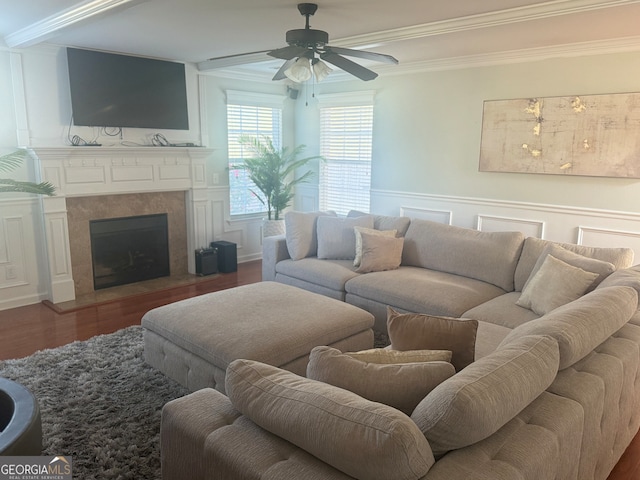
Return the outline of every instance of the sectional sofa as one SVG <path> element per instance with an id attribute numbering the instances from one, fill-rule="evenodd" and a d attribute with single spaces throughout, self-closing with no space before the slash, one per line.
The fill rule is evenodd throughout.
<path id="1" fill-rule="evenodd" d="M 323 214 L 294 212 L 287 216 L 287 236 L 264 239 L 263 277 L 334 297 L 372 312 L 376 319 L 376 328 L 389 334 L 393 351 L 432 348 L 431 339 L 457 331 L 468 340 L 450 344 L 450 361 L 382 365 L 327 347 L 316 347 L 311 353 L 306 378 L 259 362 L 239 359 L 228 365 L 225 394 L 206 388 L 164 406 L 161 432 L 163 479 L 196 478 L 227 479 L 266 478 L 344 479 L 503 480 L 605 480 L 640 427 L 640 315 L 638 311 L 640 269 L 631 266 L 634 257 L 629 249 L 592 248 L 528 238 L 517 232 L 482 232 L 415 219 L 359 215 L 341 218 Z M 411 403 L 400 395 L 428 382 L 412 375 L 428 375 L 432 384 Z M 405 389 L 396 383 L 406 376 Z"/>

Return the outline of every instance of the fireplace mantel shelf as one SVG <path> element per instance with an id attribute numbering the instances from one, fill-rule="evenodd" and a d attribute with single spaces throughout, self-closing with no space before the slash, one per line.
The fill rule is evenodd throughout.
<path id="1" fill-rule="evenodd" d="M 203 147 L 168 147 L 148 145 L 140 145 L 128 146 L 116 145 L 114 146 L 62 146 L 40 147 L 31 147 L 30 150 L 34 151 L 38 156 L 42 155 L 47 156 L 60 154 L 78 156 L 92 155 L 103 156 L 111 156 L 115 154 L 120 154 L 137 155 L 141 153 L 153 155 L 159 155 L 162 151 L 162 155 L 168 154 L 187 154 L 191 156 L 210 155 L 214 149 Z"/>

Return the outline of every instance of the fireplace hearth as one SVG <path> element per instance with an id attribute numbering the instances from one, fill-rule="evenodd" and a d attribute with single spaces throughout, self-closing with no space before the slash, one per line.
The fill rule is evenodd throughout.
<path id="1" fill-rule="evenodd" d="M 95 290 L 157 278 L 170 275 L 168 224 L 166 213 L 95 220 L 90 221 L 90 232 L 94 287 Z"/>

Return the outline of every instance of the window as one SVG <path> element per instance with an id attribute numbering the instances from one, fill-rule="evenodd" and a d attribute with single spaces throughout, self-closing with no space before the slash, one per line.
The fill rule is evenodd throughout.
<path id="1" fill-rule="evenodd" d="M 282 138 L 282 107 L 283 97 L 272 95 L 227 91 L 227 124 L 230 202 L 230 215 L 256 214 L 266 212 L 266 207 L 256 195 L 261 194 L 255 187 L 244 170 L 232 167 L 242 163 L 246 155 L 250 154 L 238 141 L 242 135 L 270 138 L 276 148 L 281 148 Z"/>
<path id="2" fill-rule="evenodd" d="M 320 210 L 334 210 L 339 214 L 346 214 L 351 209 L 369 212 L 370 200 L 373 111 L 373 94 L 368 91 L 361 94 L 335 95 L 320 96 L 320 153 L 325 161 L 320 164 Z"/>

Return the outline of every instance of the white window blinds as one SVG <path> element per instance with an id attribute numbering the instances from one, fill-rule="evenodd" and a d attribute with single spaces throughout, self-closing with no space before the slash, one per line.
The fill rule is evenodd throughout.
<path id="1" fill-rule="evenodd" d="M 230 215 L 254 214 L 266 212 L 266 207 L 256 195 L 261 195 L 243 169 L 234 167 L 241 164 L 246 156 L 251 155 L 238 141 L 241 136 L 246 135 L 254 137 L 267 137 L 271 139 L 275 147 L 279 149 L 282 141 L 282 107 L 283 97 L 272 95 L 241 92 L 227 91 L 227 117 L 230 202 Z"/>
<path id="2" fill-rule="evenodd" d="M 372 147 L 373 107 L 373 95 L 364 93 L 357 96 L 329 95 L 320 97 L 320 139 L 321 155 L 325 161 L 320 163 L 320 210 L 334 210 L 339 214 L 345 214 L 352 209 L 368 212 L 370 207 L 370 194 Z"/>

